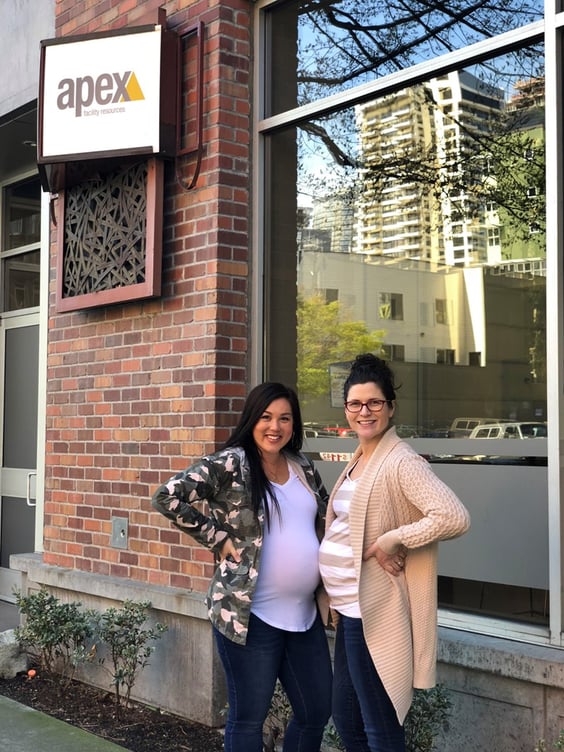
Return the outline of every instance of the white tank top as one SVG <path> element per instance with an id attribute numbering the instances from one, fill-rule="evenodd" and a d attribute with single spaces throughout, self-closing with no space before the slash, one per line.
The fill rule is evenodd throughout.
<path id="1" fill-rule="evenodd" d="M 257 585 L 250 610 L 263 621 L 279 629 L 298 632 L 311 628 L 316 616 L 314 593 L 320 582 L 318 558 L 319 552 L 319 542 L 315 530 L 317 506 L 313 495 L 289 466 L 290 477 L 285 484 L 272 484 L 280 509 L 280 515 L 272 510 L 270 530 L 265 529 Z"/>

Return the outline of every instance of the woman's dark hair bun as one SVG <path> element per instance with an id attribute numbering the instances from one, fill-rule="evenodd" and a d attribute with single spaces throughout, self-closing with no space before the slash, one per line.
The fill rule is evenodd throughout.
<path id="1" fill-rule="evenodd" d="M 394 374 L 388 365 L 385 360 L 371 353 L 363 353 L 356 356 L 352 362 L 350 372 L 344 384 L 344 399 L 347 400 L 349 388 L 355 384 L 360 384 L 369 382 L 373 382 L 379 385 L 386 399 L 391 402 L 396 398 L 395 390 L 397 388 L 394 383 Z"/>
<path id="2" fill-rule="evenodd" d="M 360 366 L 373 365 L 381 367 L 386 364 L 384 360 L 376 356 L 371 353 L 364 353 L 356 356 L 354 360 L 351 364 L 351 368 L 354 368 L 356 366 Z"/>

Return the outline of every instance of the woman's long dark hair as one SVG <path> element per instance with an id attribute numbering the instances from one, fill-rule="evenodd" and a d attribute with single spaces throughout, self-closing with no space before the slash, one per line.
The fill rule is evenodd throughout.
<path id="1" fill-rule="evenodd" d="M 352 363 L 350 372 L 344 384 L 343 394 L 345 403 L 348 398 L 348 393 L 352 385 L 373 382 L 379 386 L 385 398 L 391 407 L 396 397 L 396 390 L 397 388 L 394 384 L 394 375 L 386 361 L 370 353 L 357 355 Z"/>
<path id="2" fill-rule="evenodd" d="M 290 405 L 293 419 L 293 432 L 289 442 L 285 446 L 283 451 L 295 455 L 301 451 L 303 439 L 303 425 L 298 398 L 294 390 L 278 382 L 266 382 L 253 388 L 247 397 L 238 423 L 224 447 L 241 447 L 245 451 L 250 469 L 252 509 L 257 516 L 262 507 L 264 509 L 266 525 L 270 526 L 271 517 L 269 500 L 279 514 L 279 507 L 271 484 L 264 471 L 259 451 L 253 436 L 253 430 L 261 417 L 273 401 L 282 398 L 287 399 Z"/>

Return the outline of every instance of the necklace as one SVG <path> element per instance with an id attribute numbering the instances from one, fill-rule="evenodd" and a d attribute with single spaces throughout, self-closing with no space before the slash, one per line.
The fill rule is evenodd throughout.
<path id="1" fill-rule="evenodd" d="M 278 461 L 275 467 L 269 466 L 263 461 L 263 468 L 268 479 L 272 482 L 279 484 L 285 483 L 288 479 L 289 475 L 288 466 L 286 460 L 284 459 Z"/>

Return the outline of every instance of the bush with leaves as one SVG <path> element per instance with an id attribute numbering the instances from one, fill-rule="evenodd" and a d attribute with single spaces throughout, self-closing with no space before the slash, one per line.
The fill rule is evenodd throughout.
<path id="1" fill-rule="evenodd" d="M 42 670 L 51 673 L 59 673 L 68 684 L 72 678 L 77 666 L 91 657 L 92 651 L 86 643 L 92 635 L 92 611 L 81 611 L 81 603 L 77 602 L 63 603 L 43 586 L 39 591 L 24 595 L 18 591 L 14 593 L 19 611 L 25 618 L 23 625 L 15 629 L 16 638 L 32 662 L 36 663 Z"/>
<path id="2" fill-rule="evenodd" d="M 448 729 L 448 718 L 452 703 L 444 686 L 440 684 L 429 690 L 415 690 L 413 701 L 405 722 L 406 748 L 407 752 L 431 752 L 434 748 L 434 741 L 439 732 Z"/>
<path id="3" fill-rule="evenodd" d="M 158 639 L 167 630 L 167 626 L 157 622 L 154 626 L 147 628 L 143 627 L 147 619 L 147 612 L 151 605 L 149 601 L 138 602 L 125 600 L 121 608 L 110 608 L 96 615 L 96 632 L 99 640 L 107 645 L 112 663 L 112 683 L 115 689 L 116 713 L 118 713 L 123 698 L 125 705 L 129 705 L 131 693 L 139 671 L 147 665 L 156 646 L 147 643 Z"/>
<path id="4" fill-rule="evenodd" d="M 345 749 L 340 737 L 332 721 L 331 720 L 324 730 L 322 750 L 343 750 Z"/>
<path id="5" fill-rule="evenodd" d="M 559 734 L 558 740 L 553 743 L 552 748 L 558 750 L 564 750 L 564 730 L 561 730 Z M 547 752 L 548 749 L 546 741 L 544 739 L 540 739 L 534 749 L 534 752 Z"/>
<path id="6" fill-rule="evenodd" d="M 448 717 L 452 704 L 443 685 L 439 685 L 429 690 L 415 690 L 413 702 L 405 722 L 406 752 L 432 752 L 436 736 L 440 731 L 448 729 Z M 270 752 L 275 749 L 276 740 L 284 734 L 292 711 L 283 689 L 277 684 L 265 728 L 263 748 L 264 752 Z M 325 728 L 322 750 L 345 750 L 341 739 L 332 722 Z M 534 752 L 545 752 L 544 748 L 540 747 Z"/>
<path id="7" fill-rule="evenodd" d="M 283 738 L 292 714 L 292 709 L 286 694 L 279 681 L 277 680 L 269 712 L 263 728 L 263 752 L 274 752 L 277 746 L 278 741 Z"/>

